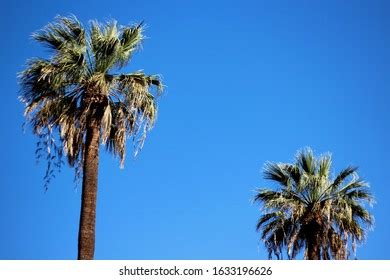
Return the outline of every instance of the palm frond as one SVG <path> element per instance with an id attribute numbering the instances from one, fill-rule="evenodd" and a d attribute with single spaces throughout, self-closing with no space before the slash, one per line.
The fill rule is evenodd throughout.
<path id="1" fill-rule="evenodd" d="M 90 44 L 94 57 L 95 67 L 95 71 L 105 73 L 114 66 L 122 67 L 126 65 L 130 59 L 132 54 L 140 45 L 143 38 L 143 33 L 142 23 L 128 27 L 118 27 L 117 22 L 115 21 L 108 22 L 106 25 L 102 25 L 95 21 L 92 21 L 90 30 L 91 36 Z"/>
<path id="2" fill-rule="evenodd" d="M 33 33 L 32 37 L 39 42 L 43 43 L 48 47 L 57 52 L 69 47 L 71 45 L 78 45 L 82 46 L 86 44 L 85 35 L 85 31 L 81 24 L 75 16 L 63 17 L 57 15 L 55 23 L 50 23 L 38 32 Z"/>
<path id="3" fill-rule="evenodd" d="M 331 185 L 333 189 L 337 189 L 340 185 L 341 184 L 350 176 L 351 176 L 356 173 L 357 169 L 358 169 L 357 167 L 349 166 L 340 172 L 333 181 Z"/>
<path id="4" fill-rule="evenodd" d="M 144 37 L 143 36 L 143 22 L 141 22 L 141 23 L 134 26 L 122 28 L 120 37 L 121 47 L 121 52 L 119 53 L 119 57 L 118 61 L 121 67 L 125 66 L 130 59 L 133 52 L 138 49 Z"/>
<path id="5" fill-rule="evenodd" d="M 85 30 L 75 16 L 65 17 L 56 16 L 56 22 L 49 24 L 41 30 L 33 34 L 33 38 L 37 41 L 43 43 L 52 50 L 54 51 L 54 56 L 51 63 L 56 66 L 58 72 L 61 72 L 62 75 L 66 75 L 68 80 L 71 79 L 76 82 L 81 80 L 86 73 L 87 69 L 86 56 L 86 51 L 87 51 Z"/>
<path id="6" fill-rule="evenodd" d="M 297 164 L 303 171 L 309 175 L 314 175 L 316 171 L 317 163 L 312 150 L 310 148 L 306 148 L 298 153 L 297 158 Z"/>
<path id="7" fill-rule="evenodd" d="M 329 154 L 327 155 L 325 155 L 320 158 L 318 164 L 318 174 L 321 178 L 328 179 L 330 173 L 331 163 L 331 155 Z"/>
<path id="8" fill-rule="evenodd" d="M 285 169 L 285 165 L 284 165 L 280 163 L 275 163 L 267 162 L 265 165 L 263 173 L 264 175 L 264 179 L 271 180 L 276 182 L 283 186 L 288 187 L 290 186 L 290 175 Z"/>

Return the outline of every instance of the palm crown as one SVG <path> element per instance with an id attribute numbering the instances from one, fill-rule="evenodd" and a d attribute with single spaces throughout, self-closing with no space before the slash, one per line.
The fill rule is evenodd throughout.
<path id="1" fill-rule="evenodd" d="M 283 257 L 283 250 L 286 250 L 288 258 L 294 259 L 303 248 L 305 259 L 345 259 L 349 257 L 350 251 L 355 251 L 356 243 L 364 240 L 367 230 L 373 223 L 373 218 L 365 208 L 365 202 L 373 203 L 373 198 L 368 189 L 368 184 L 359 178 L 356 172 L 357 168 L 349 167 L 343 170 L 333 179 L 330 174 L 331 162 L 331 155 L 324 155 L 317 160 L 309 148 L 298 153 L 295 164 L 277 163 L 266 163 L 263 177 L 277 183 L 279 187 L 277 190 L 267 189 L 259 189 L 253 200 L 262 204 L 264 212 L 257 224 L 257 230 L 261 232 L 261 236 L 269 253 L 270 259 L 274 254 L 278 259 Z"/>
<path id="2" fill-rule="evenodd" d="M 39 42 L 44 43 L 52 52 L 50 59 L 35 58 L 29 61 L 26 69 L 20 75 L 22 92 L 21 99 L 26 105 L 25 113 L 33 128 L 33 132 L 42 138 L 38 145 L 38 150 L 42 150 L 42 143 L 47 145 L 48 159 L 52 160 L 57 156 L 61 157 L 64 150 L 70 165 L 74 167 L 82 167 L 86 133 L 89 123 L 96 123 L 101 131 L 100 142 L 106 144 L 107 150 L 119 157 L 122 165 L 125 157 L 125 145 L 127 136 L 132 136 L 141 148 L 147 131 L 152 127 L 156 117 L 156 106 L 155 97 L 150 91 L 151 87 L 155 85 L 158 94 L 162 89 L 162 83 L 157 75 L 147 76 L 142 71 L 126 74 L 114 74 L 113 70 L 122 68 L 127 64 L 135 50 L 139 47 L 142 40 L 142 24 L 126 27 L 118 26 L 115 21 L 102 25 L 93 21 L 87 31 L 75 17 L 57 17 L 57 21 L 48 25 L 40 31 L 33 34 L 33 38 Z M 63 149 L 57 146 L 53 132 L 56 128 L 59 132 L 59 136 Z"/>

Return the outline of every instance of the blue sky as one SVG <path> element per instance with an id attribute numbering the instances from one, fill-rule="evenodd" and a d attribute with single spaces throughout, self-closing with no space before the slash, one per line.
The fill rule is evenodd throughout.
<path id="1" fill-rule="evenodd" d="M 121 25 L 145 20 L 147 26 L 143 48 L 124 71 L 144 69 L 148 74 L 161 73 L 167 87 L 164 96 L 160 99 L 158 123 L 150 134 L 140 155 L 135 159 L 127 157 L 125 170 L 120 170 L 118 161 L 103 152 L 100 167 L 97 218 L 96 259 L 266 259 L 267 255 L 254 228 L 260 209 L 250 203 L 255 188 L 270 185 L 262 179 L 261 170 L 266 160 L 290 162 L 299 148 L 311 146 L 317 154 L 332 151 L 335 172 L 351 164 L 360 166 L 359 174 L 370 183 L 377 202 L 372 211 L 376 219 L 375 231 L 370 232 L 366 244 L 357 249 L 358 259 L 390 259 L 389 188 L 387 178 L 389 171 L 390 68 L 389 1 L 173 1 L 108 1 L 2 1 L 0 8 L 1 62 L 0 74 L 2 97 L 0 113 L 1 136 L 0 187 L 0 259 L 74 259 L 77 255 L 77 237 L 80 203 L 80 187 L 74 187 L 72 170 L 66 167 L 55 179 L 45 194 L 43 187 L 44 164 L 36 165 L 34 156 L 36 137 L 21 130 L 23 105 L 17 101 L 18 89 L 16 74 L 30 57 L 47 55 L 43 48 L 30 39 L 30 34 L 44 26 L 58 14 L 65 15 L 74 14 L 85 23 L 90 19 L 107 20 L 115 17 Z"/>

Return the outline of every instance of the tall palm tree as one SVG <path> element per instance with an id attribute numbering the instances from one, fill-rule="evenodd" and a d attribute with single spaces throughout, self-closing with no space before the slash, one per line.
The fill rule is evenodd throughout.
<path id="1" fill-rule="evenodd" d="M 53 167 L 61 167 L 61 157 L 65 155 L 70 166 L 75 168 L 77 176 L 82 176 L 82 197 L 78 244 L 78 259 L 93 259 L 95 243 L 95 224 L 98 177 L 99 145 L 104 144 L 107 150 L 120 158 L 122 167 L 125 157 L 125 146 L 127 137 L 132 137 L 138 148 L 142 147 L 147 131 L 151 129 L 156 117 L 156 95 L 151 92 L 152 87 L 156 88 L 157 95 L 162 91 L 162 85 L 158 76 L 145 74 L 141 71 L 118 75 L 116 71 L 127 65 L 134 51 L 138 49 L 143 38 L 143 23 L 130 26 L 120 26 L 114 21 L 103 24 L 93 21 L 87 29 L 73 16 L 69 17 L 57 17 L 55 21 L 33 35 L 34 39 L 49 48 L 52 55 L 48 58 L 32 58 L 25 69 L 20 75 L 21 91 L 21 99 L 26 105 L 25 115 L 35 134 L 39 136 L 38 152 L 45 151 L 48 164 L 46 175 L 46 186 L 53 173 Z"/>
<path id="2" fill-rule="evenodd" d="M 304 258 L 312 260 L 325 259 L 347 259 L 351 251 L 355 251 L 356 243 L 363 241 L 369 228 L 373 225 L 373 217 L 365 208 L 367 202 L 372 203 L 374 199 L 368 189 L 368 184 L 359 178 L 356 172 L 357 168 L 353 167 L 347 167 L 334 177 L 331 176 L 331 155 L 326 155 L 316 158 L 310 149 L 299 151 L 293 164 L 285 163 L 266 163 L 264 170 L 264 178 L 273 181 L 278 185 L 278 189 L 258 189 L 253 201 L 258 202 L 262 205 L 263 213 L 257 224 L 257 230 L 261 232 L 261 237 L 265 244 L 271 259 L 274 254 L 279 260 L 286 253 L 289 259 L 295 259 L 299 252 L 304 250 Z"/>

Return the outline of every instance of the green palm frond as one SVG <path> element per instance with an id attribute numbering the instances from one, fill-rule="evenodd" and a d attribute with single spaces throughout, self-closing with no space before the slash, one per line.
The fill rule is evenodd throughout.
<path id="1" fill-rule="evenodd" d="M 358 168 L 357 167 L 349 166 L 340 172 L 333 181 L 331 185 L 333 189 L 334 188 L 338 188 L 347 178 L 351 176 L 356 172 Z"/>
<path id="2" fill-rule="evenodd" d="M 263 174 L 265 179 L 272 180 L 286 187 L 288 187 L 290 183 L 290 178 L 289 174 L 285 169 L 285 165 L 280 163 L 266 163 L 265 165 Z"/>
<path id="3" fill-rule="evenodd" d="M 54 56 L 51 60 L 51 64 L 56 67 L 56 71 L 65 76 L 68 81 L 79 82 L 86 73 L 88 65 L 86 59 L 87 52 L 86 37 L 86 33 L 84 28 L 75 16 L 63 17 L 58 16 L 55 22 L 49 24 L 41 30 L 32 35 L 35 40 L 44 44 L 54 52 Z"/>
<path id="4" fill-rule="evenodd" d="M 306 148 L 306 149 L 298 153 L 297 158 L 297 166 L 303 170 L 306 174 L 310 175 L 314 175 L 316 171 L 317 165 L 317 163 L 312 150 L 308 148 Z"/>
<path id="5" fill-rule="evenodd" d="M 293 182 L 294 184 L 293 186 L 296 191 L 297 186 L 301 185 L 300 184 L 301 178 L 302 175 L 298 166 L 290 164 L 284 164 L 284 172 L 288 172 L 287 173 L 290 179 L 290 182 Z"/>
<path id="6" fill-rule="evenodd" d="M 318 164 L 318 176 L 320 176 L 322 178 L 327 179 L 329 176 L 331 165 L 331 155 L 324 155 L 319 159 Z"/>
<path id="7" fill-rule="evenodd" d="M 67 51 L 68 48 L 72 48 L 75 46 L 85 47 L 86 43 L 85 32 L 84 28 L 75 16 L 65 17 L 57 16 L 55 22 L 49 24 L 41 30 L 32 34 L 33 38 L 39 42 L 43 43 L 54 51 L 56 52 Z"/>
<path id="8" fill-rule="evenodd" d="M 139 48 L 142 41 L 144 37 L 143 36 L 143 21 L 139 24 L 131 27 L 124 27 L 122 30 L 120 37 L 121 47 L 121 51 L 120 55 L 119 60 L 120 65 L 122 66 L 126 65 L 128 61 L 131 57 L 132 53 Z"/>
<path id="9" fill-rule="evenodd" d="M 101 24 L 95 21 L 92 21 L 90 30 L 91 36 L 90 40 L 91 50 L 95 63 L 95 67 L 94 71 L 98 72 L 105 73 L 114 66 L 122 67 L 126 65 L 130 59 L 133 52 L 139 48 L 143 38 L 142 31 L 143 33 L 142 23 L 130 27 L 124 26 L 118 26 L 116 21 L 111 21 L 104 25 Z"/>

